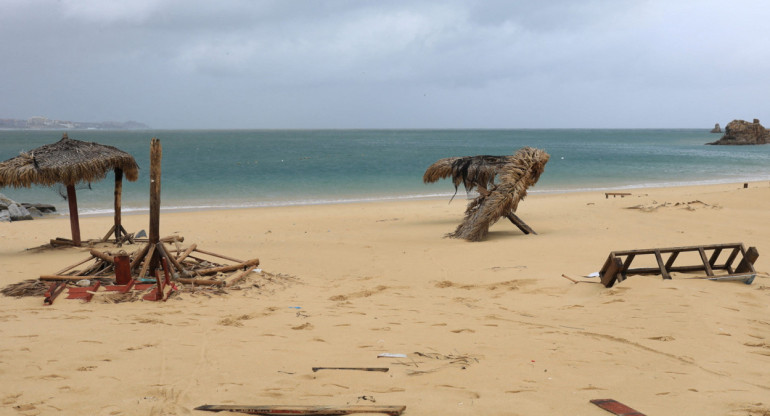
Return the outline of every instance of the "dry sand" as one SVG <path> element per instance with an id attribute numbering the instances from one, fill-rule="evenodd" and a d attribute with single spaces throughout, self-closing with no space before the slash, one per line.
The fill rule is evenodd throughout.
<path id="1" fill-rule="evenodd" d="M 406 405 L 405 415 L 609 415 L 588 401 L 610 397 L 648 415 L 769 415 L 770 407 L 770 279 L 760 276 L 751 284 L 636 275 L 609 289 L 597 283 L 572 283 L 561 274 L 576 278 L 599 270 L 611 250 L 741 242 L 759 249 L 758 271 L 766 274 L 770 245 L 770 185 L 762 181 L 742 190 L 742 184 L 635 190 L 630 197 L 606 199 L 602 192 L 528 196 L 517 212 L 539 235 L 523 235 L 507 221 L 497 222 L 486 241 L 477 243 L 441 238 L 459 224 L 466 201 L 436 200 L 161 214 L 161 235 L 179 234 L 202 248 L 240 258 L 260 257 L 262 269 L 274 276 L 255 277 L 252 288 L 223 296 L 185 295 L 167 302 L 89 303 L 59 298 L 53 306 L 43 306 L 41 298 L 0 298 L 0 415 L 113 415 L 210 414 L 192 410 L 202 404 L 277 405 Z M 70 233 L 66 217 L 0 224 L 0 286 L 54 272 L 83 258 L 87 249 L 25 250 Z M 80 218 L 84 237 L 100 238 L 110 226 L 111 217 Z M 315 366 L 388 367 L 390 372 L 310 371 Z M 129 232 L 147 228 L 147 215 L 123 217 Z M 406 359 L 376 358 L 379 353 L 405 353 Z M 654 209 L 624 209 L 635 205 Z"/>

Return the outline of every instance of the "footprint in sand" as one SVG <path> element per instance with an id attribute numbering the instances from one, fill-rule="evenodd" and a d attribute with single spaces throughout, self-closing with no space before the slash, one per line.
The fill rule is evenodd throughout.
<path id="1" fill-rule="evenodd" d="M 461 394 L 464 395 L 469 398 L 476 399 L 480 398 L 481 397 L 479 393 L 473 391 L 469 391 L 463 387 L 459 387 L 445 384 L 441 385 L 438 385 L 435 387 L 446 388 L 460 391 Z"/>
<path id="2" fill-rule="evenodd" d="M 357 298 L 369 297 L 375 294 L 379 293 L 388 289 L 388 286 L 379 285 L 374 288 L 357 292 L 350 293 L 345 295 L 336 295 L 329 298 L 329 300 L 334 301 L 344 301 Z"/>
<path id="3" fill-rule="evenodd" d="M 254 317 L 251 315 L 245 314 L 238 316 L 229 316 L 224 318 L 218 322 L 219 325 L 228 326 L 234 326 L 239 327 L 244 325 L 242 321 L 251 319 Z"/>
<path id="4" fill-rule="evenodd" d="M 314 329 L 314 326 L 313 325 L 309 323 L 306 323 L 304 324 L 290 328 L 293 330 L 310 330 Z"/>
<path id="5" fill-rule="evenodd" d="M 22 393 L 19 393 L 15 394 L 11 394 L 4 396 L 0 402 L 4 405 L 9 405 L 15 403 L 18 398 L 22 396 Z"/>

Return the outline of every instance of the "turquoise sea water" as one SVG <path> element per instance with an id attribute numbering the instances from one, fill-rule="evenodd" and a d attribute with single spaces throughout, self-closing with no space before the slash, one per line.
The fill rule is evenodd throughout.
<path id="1" fill-rule="evenodd" d="M 69 131 L 70 138 L 115 146 L 133 155 L 141 168 L 138 182 L 124 182 L 123 206 L 126 212 L 147 210 L 149 203 L 149 144 L 152 137 L 160 138 L 163 149 L 162 180 L 162 209 L 170 210 L 292 205 L 449 196 L 454 193 L 454 186 L 446 180 L 433 184 L 422 184 L 422 175 L 430 164 L 443 157 L 486 154 L 493 155 L 511 154 L 523 146 L 541 147 L 552 156 L 539 182 L 530 192 L 555 192 L 770 180 L 770 146 L 707 146 L 703 144 L 720 138 L 704 129 L 627 130 L 589 129 L 537 130 L 237 130 Z M 62 131 L 0 131 L 0 161 L 60 139 Z M 111 213 L 113 201 L 113 174 L 77 193 L 81 213 Z M 54 189 L 42 187 L 27 189 L 2 188 L 0 192 L 20 202 L 50 203 L 66 213 L 67 205 Z"/>

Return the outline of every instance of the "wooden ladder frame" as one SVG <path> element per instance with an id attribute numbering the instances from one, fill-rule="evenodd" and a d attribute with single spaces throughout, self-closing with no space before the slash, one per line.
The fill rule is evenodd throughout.
<path id="1" fill-rule="evenodd" d="M 687 272 L 704 271 L 708 277 L 714 276 L 714 270 L 726 270 L 728 275 L 723 277 L 745 273 L 755 274 L 754 263 L 758 257 L 757 247 L 751 247 L 747 250 L 742 243 L 732 243 L 730 244 L 721 244 L 649 249 L 618 251 L 614 251 L 610 253 L 600 272 L 601 282 L 606 287 L 612 287 L 616 282 L 625 280 L 628 275 L 661 275 L 663 279 L 671 279 L 670 272 Z M 702 263 L 695 265 L 673 266 L 677 258 L 682 252 L 698 252 Z M 631 268 L 631 264 L 636 257 L 643 255 L 654 255 L 659 267 Z M 717 264 L 720 254 L 726 250 L 732 250 L 723 264 Z M 742 257 L 737 267 L 733 270 L 732 265 L 740 252 Z M 664 263 L 663 254 L 670 254 Z"/>

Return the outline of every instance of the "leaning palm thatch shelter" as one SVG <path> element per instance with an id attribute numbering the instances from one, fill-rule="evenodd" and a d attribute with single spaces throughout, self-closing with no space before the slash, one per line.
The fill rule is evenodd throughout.
<path id="1" fill-rule="evenodd" d="M 513 156 L 473 156 L 441 159 L 429 167 L 422 180 L 427 183 L 434 182 L 442 178 L 451 177 L 456 188 L 462 183 L 468 191 L 476 187 L 480 194 L 468 204 L 463 221 L 453 233 L 447 235 L 453 238 L 461 238 L 471 241 L 480 241 L 485 238 L 490 227 L 502 217 L 506 217 L 524 232 L 528 234 L 534 231 L 515 215 L 519 202 L 526 196 L 528 187 L 536 184 L 550 157 L 544 150 L 528 147 L 518 150 Z M 499 176 L 499 184 L 494 182 Z"/>
<path id="2" fill-rule="evenodd" d="M 138 165 L 131 155 L 114 147 L 71 139 L 65 133 L 59 142 L 42 146 L 0 163 L 0 187 L 30 187 L 34 184 L 49 186 L 60 184 L 66 185 L 72 234 L 72 244 L 79 246 L 81 242 L 76 199 L 75 185 L 82 182 L 91 182 L 103 179 L 109 171 L 115 171 L 115 223 L 108 236 L 114 231 L 117 240 L 121 234 L 127 234 L 120 221 L 122 182 L 123 175 L 130 181 L 136 181 L 138 177 Z"/>

